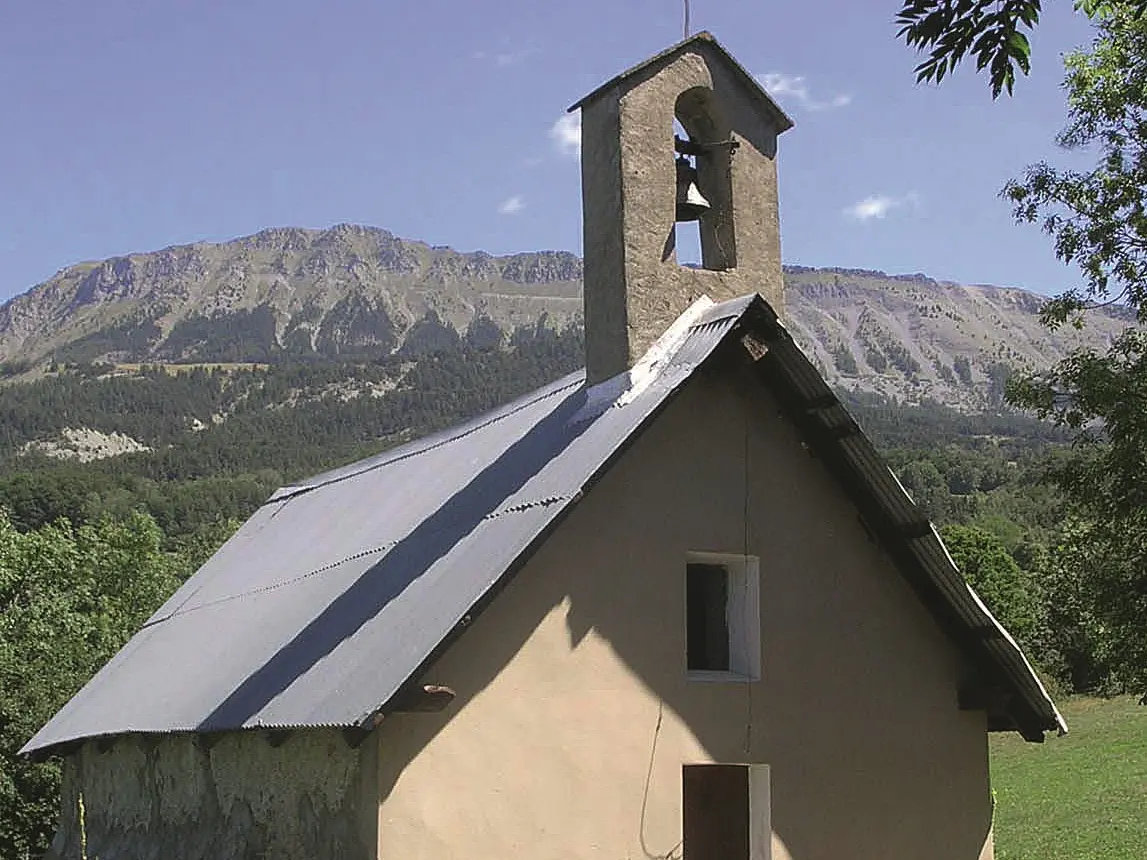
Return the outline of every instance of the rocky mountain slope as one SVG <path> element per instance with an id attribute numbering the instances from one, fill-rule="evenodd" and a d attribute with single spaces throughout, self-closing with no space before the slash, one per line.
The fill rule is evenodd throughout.
<path id="1" fill-rule="evenodd" d="M 225 243 L 199 243 L 72 266 L 0 307 L 0 359 L 11 376 L 66 362 L 260 362 L 292 357 L 374 358 L 393 352 L 417 356 L 461 337 L 478 344 L 500 342 L 517 329 L 580 323 L 581 260 L 566 252 L 543 252 L 497 257 L 482 253 L 462 253 L 400 238 L 376 228 L 340 224 L 324 231 L 277 227 Z M 1010 368 L 1045 366 L 1079 343 L 1101 344 L 1128 323 L 1116 311 L 1096 318 L 1084 332 L 1049 333 L 1037 321 L 1041 297 L 1024 290 L 942 283 L 922 275 L 892 276 L 872 270 L 786 268 L 787 320 L 796 338 L 835 384 L 851 390 L 884 394 L 912 403 L 933 399 L 973 411 L 993 405 Z"/>
<path id="2" fill-rule="evenodd" d="M 1039 323 L 1043 296 L 1021 289 L 939 282 L 921 274 L 890 276 L 878 271 L 789 267 L 786 271 L 787 322 L 796 339 L 835 385 L 849 390 L 882 394 L 911 404 L 934 400 L 969 412 L 998 405 L 1007 376 L 1013 371 L 1050 366 L 1069 350 L 1083 346 L 1103 347 L 1120 331 L 1134 322 L 1128 313 L 1116 307 L 1092 316 L 1082 331 L 1069 326 L 1052 333 Z"/>

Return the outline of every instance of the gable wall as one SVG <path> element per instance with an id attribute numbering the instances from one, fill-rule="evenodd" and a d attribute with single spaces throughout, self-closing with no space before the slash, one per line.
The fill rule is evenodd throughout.
<path id="1" fill-rule="evenodd" d="M 690 761 L 761 762 L 771 765 L 774 860 L 970 859 L 990 856 L 990 804 L 984 715 L 957 710 L 956 689 L 962 662 L 883 554 L 864 536 L 853 509 L 758 386 L 700 374 L 585 498 L 513 581 L 423 679 L 452 686 L 459 696 L 443 714 L 394 715 L 379 728 L 380 857 L 390 860 L 628 858 L 680 857 L 681 765 Z M 747 545 L 761 559 L 762 681 L 750 685 L 685 680 L 684 562 L 686 551 L 740 552 L 746 542 L 745 473 L 749 476 Z"/>

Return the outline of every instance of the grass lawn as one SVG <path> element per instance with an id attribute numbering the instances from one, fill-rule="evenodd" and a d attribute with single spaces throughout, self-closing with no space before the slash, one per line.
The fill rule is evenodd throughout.
<path id="1" fill-rule="evenodd" d="M 1060 703 L 1071 733 L 1061 738 L 1050 736 L 1043 745 L 1025 743 L 1016 735 L 993 735 L 990 742 L 992 778 L 996 796 L 995 848 L 997 860 L 1144 860 L 1147 856 L 1147 707 L 1137 706 L 1137 698 L 1124 697 L 1108 700 L 1077 698 Z"/>

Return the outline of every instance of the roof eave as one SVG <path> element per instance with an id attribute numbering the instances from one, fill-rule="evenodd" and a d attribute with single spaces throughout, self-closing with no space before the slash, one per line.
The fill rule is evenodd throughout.
<path id="1" fill-rule="evenodd" d="M 777 395 L 812 446 L 850 496 L 867 525 L 941 627 L 990 679 L 1006 688 L 1009 702 L 994 718 L 993 730 L 1015 730 L 1029 741 L 1042 742 L 1045 730 L 1065 734 L 1068 727 L 1022 650 L 986 608 L 963 579 L 931 523 L 904 490 L 845 407 L 795 343 L 771 307 L 762 301 L 745 312 L 751 321 L 748 327 L 767 349 L 758 365 L 762 381 Z M 977 638 L 973 615 L 997 634 L 1002 645 L 993 649 Z M 880 488 L 882 470 L 896 486 Z"/>

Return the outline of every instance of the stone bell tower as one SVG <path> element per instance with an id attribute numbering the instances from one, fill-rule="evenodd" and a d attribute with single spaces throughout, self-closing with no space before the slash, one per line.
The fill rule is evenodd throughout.
<path id="1" fill-rule="evenodd" d="M 783 307 L 776 171 L 777 135 L 792 127 L 792 122 L 760 86 L 709 33 L 703 31 L 611 79 L 569 109 L 581 109 L 584 284 L 587 384 L 594 384 L 629 369 L 676 318 L 703 294 L 718 301 L 758 292 L 781 314 Z M 675 252 L 676 222 L 700 210 L 701 267 L 680 266 Z M 689 175 L 707 207 L 680 208 Z M 675 118 L 688 135 L 686 140 L 674 135 Z"/>

